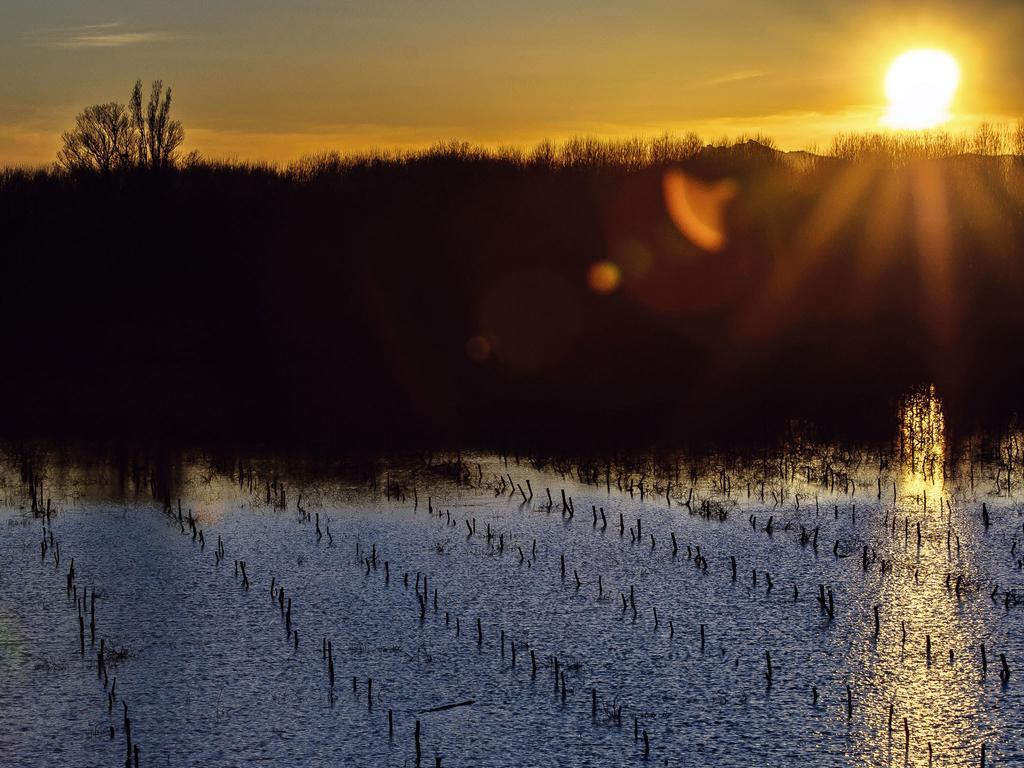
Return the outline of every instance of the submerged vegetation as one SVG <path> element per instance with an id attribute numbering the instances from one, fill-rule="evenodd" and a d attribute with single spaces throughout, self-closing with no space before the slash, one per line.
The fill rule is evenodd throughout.
<path id="1" fill-rule="evenodd" d="M 7 359 L 27 363 L 24 373 L 0 378 L 5 431 L 366 444 L 552 442 L 586 445 L 737 439 L 775 434 L 793 419 L 810 419 L 826 431 L 889 434 L 895 401 L 912 386 L 933 382 L 947 403 L 951 428 L 1005 422 L 1020 406 L 1023 364 L 1007 341 L 1024 330 L 1017 304 L 1024 268 L 1018 257 L 1024 236 L 1024 132 L 983 127 L 969 139 L 940 134 L 841 136 L 826 155 L 780 152 L 764 137 L 708 145 L 695 134 L 610 142 L 588 139 L 541 145 L 530 152 L 448 143 L 426 151 L 312 155 L 285 168 L 177 156 L 180 126 L 153 151 L 138 85 L 136 98 L 117 119 L 132 137 L 124 163 L 4 172 L 0 181 L 0 224 L 6 236 L 0 275 L 8 289 L 0 316 L 8 328 L 22 328 L 6 346 Z M 149 112 L 158 125 L 173 125 L 156 84 Z"/>
<path id="2" fill-rule="evenodd" d="M 66 707 L 87 725 L 62 753 L 136 765 L 208 765 L 229 750 L 240 763 L 414 765 L 834 764 L 836 755 L 870 764 L 1002 765 L 1021 761 L 1020 728 L 1021 498 L 1024 443 L 1020 429 L 948 439 L 942 400 L 924 388 L 900 401 L 893 434 L 875 446 L 819 442 L 800 434 L 750 451 L 665 452 L 581 457 L 460 452 L 349 459 L 119 449 L 106 454 L 28 442 L 0 451 L 3 594 L 22 599 L 11 659 L 55 659 L 0 679 L 1 724 Z M 16 757 L 42 762 L 54 752 L 49 730 L 11 727 L 5 746 Z"/>

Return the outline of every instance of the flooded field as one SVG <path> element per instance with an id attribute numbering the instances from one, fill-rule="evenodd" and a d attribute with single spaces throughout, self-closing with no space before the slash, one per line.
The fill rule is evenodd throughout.
<path id="1" fill-rule="evenodd" d="M 939 402 L 925 395 L 907 402 L 891 446 L 858 449 L 792 439 L 764 452 L 557 461 L 464 453 L 333 467 L 244 457 L 227 461 L 196 454 L 164 468 L 134 460 L 81 462 L 44 451 L 6 453 L 0 490 L 0 763 L 6 766 L 85 765 L 204 766 L 260 765 L 475 766 L 718 765 L 1024 765 L 1022 506 L 1024 451 L 1019 435 L 947 441 Z"/>

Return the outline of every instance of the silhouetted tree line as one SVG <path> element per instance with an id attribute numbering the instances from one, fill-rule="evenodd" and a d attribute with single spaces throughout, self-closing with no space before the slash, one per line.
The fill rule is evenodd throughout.
<path id="1" fill-rule="evenodd" d="M 87 121 L 108 125 L 94 159 L 66 170 L 6 171 L 0 179 L 0 229 L 4 234 L 0 317 L 9 331 L 0 386 L 0 426 L 9 433 L 339 446 L 496 445 L 599 447 L 763 438 L 802 418 L 837 436 L 890 437 L 899 395 L 919 383 L 936 383 L 952 429 L 1007 423 L 1021 403 L 1024 266 L 1024 167 L 1010 157 L 916 157 L 899 162 L 881 152 L 824 158 L 780 153 L 765 141 L 707 144 L 692 136 L 612 143 L 583 139 L 526 152 L 446 144 L 425 152 L 316 156 L 284 168 L 173 159 L 181 132 L 168 117 L 170 101 L 156 86 L 144 115 L 135 95 L 124 113 L 103 107 Z M 667 169 L 681 169 L 693 180 L 733 179 L 740 192 L 725 212 L 726 248 L 713 254 L 693 246 L 666 211 L 662 182 Z M 596 293 L 587 277 L 598 262 L 612 264 L 621 281 L 610 293 Z M 143 164 L 162 173 L 117 172 Z"/>
<path id="2" fill-rule="evenodd" d="M 74 128 L 61 134 L 62 145 L 57 157 L 57 166 L 67 172 L 93 171 L 107 173 L 139 168 L 153 170 L 163 169 L 172 165 L 184 137 L 184 130 L 180 122 L 170 118 L 171 88 L 163 89 L 162 81 L 153 81 L 145 109 L 143 105 L 143 86 L 141 80 L 136 82 L 127 105 L 113 102 L 88 107 L 77 116 Z"/>

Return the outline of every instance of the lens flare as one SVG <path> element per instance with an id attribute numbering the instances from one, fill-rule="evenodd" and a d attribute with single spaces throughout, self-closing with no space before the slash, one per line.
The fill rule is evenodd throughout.
<path id="1" fill-rule="evenodd" d="M 605 260 L 593 263 L 588 271 L 587 280 L 589 287 L 596 293 L 604 295 L 609 294 L 617 289 L 621 281 L 621 272 L 618 266 L 613 262 Z"/>
<path id="2" fill-rule="evenodd" d="M 698 247 L 709 252 L 719 252 L 726 246 L 725 207 L 736 196 L 738 189 L 736 183 L 728 179 L 708 183 L 688 176 L 680 170 L 670 170 L 663 176 L 663 194 L 667 210 L 673 222 L 682 234 Z"/>

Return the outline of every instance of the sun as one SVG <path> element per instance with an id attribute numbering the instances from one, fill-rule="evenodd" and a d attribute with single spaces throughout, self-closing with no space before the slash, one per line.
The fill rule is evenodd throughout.
<path id="1" fill-rule="evenodd" d="M 897 57 L 890 66 L 885 79 L 885 90 L 889 103 L 888 111 L 882 122 L 890 128 L 915 130 L 933 128 L 950 119 L 950 109 L 960 81 L 960 68 L 955 58 L 947 52 L 936 49 L 914 49 L 906 52 Z"/>

